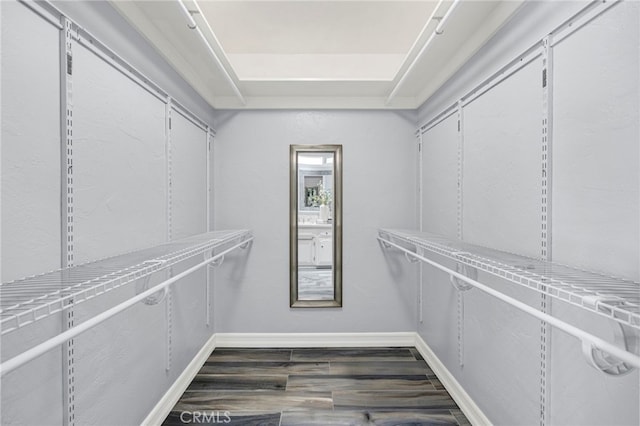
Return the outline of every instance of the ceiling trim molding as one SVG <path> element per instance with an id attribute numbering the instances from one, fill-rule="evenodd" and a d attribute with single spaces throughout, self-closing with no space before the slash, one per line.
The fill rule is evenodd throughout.
<path id="1" fill-rule="evenodd" d="M 388 109 L 395 110 L 419 108 L 507 22 L 523 0 L 487 0 L 482 2 L 453 0 L 401 0 L 397 4 L 409 1 L 423 2 L 422 15 L 414 24 L 410 40 L 406 38 L 408 53 L 391 54 L 383 50 L 375 50 L 376 44 L 365 45 L 361 34 L 357 33 L 359 26 L 370 24 L 362 9 L 354 8 L 355 16 L 347 15 L 338 28 L 343 32 L 345 23 L 352 19 L 356 40 L 365 50 L 339 54 L 341 48 L 335 51 L 319 52 L 313 42 L 308 52 L 290 53 L 285 48 L 278 54 L 277 49 L 227 53 L 223 44 L 225 36 L 246 37 L 236 46 L 254 47 L 267 45 L 263 39 L 253 45 L 251 31 L 245 33 L 241 24 L 234 24 L 234 19 L 245 19 L 252 10 L 232 7 L 229 18 L 224 13 L 227 7 L 208 9 L 211 4 L 227 2 L 232 5 L 236 0 L 215 0 L 200 7 L 197 0 L 178 0 L 159 2 L 110 0 L 111 4 L 138 30 L 167 61 L 214 109 Z M 332 1 L 323 0 L 242 0 L 248 4 L 259 1 L 267 5 L 273 1 L 273 9 L 258 8 L 249 21 L 264 20 L 278 14 L 278 5 L 288 3 L 326 3 L 322 8 L 325 18 L 330 15 Z M 364 5 L 371 1 L 372 15 L 379 20 L 381 11 L 373 8 L 378 1 L 394 5 L 394 0 L 357 0 Z M 331 31 L 331 21 L 320 20 L 312 32 L 312 40 L 317 41 L 318 27 Z M 298 43 L 290 46 L 304 46 L 306 26 L 297 25 L 294 30 L 300 33 Z M 301 16 L 309 20 L 309 10 L 302 8 Z M 281 12 L 300 9 L 284 7 Z M 286 18 L 295 21 L 295 12 Z M 216 34 L 211 23 L 218 25 Z M 203 13 L 217 12 L 212 17 Z M 234 29 L 229 35 L 229 26 Z"/>
<path id="2" fill-rule="evenodd" d="M 217 65 L 223 73 L 225 78 L 242 105 L 246 105 L 246 101 L 237 84 L 238 79 L 231 67 L 227 68 L 220 58 L 220 54 L 216 51 L 220 51 L 222 56 L 226 59 L 226 55 L 213 30 L 206 19 L 196 0 L 191 0 L 191 3 L 195 6 L 196 10 L 189 10 L 184 0 L 177 0 L 186 19 L 188 28 L 197 32 Z M 202 25 L 195 20 L 194 16 L 198 16 L 198 20 L 203 22 L 212 41 L 210 41 L 201 28 Z M 228 63 L 228 59 L 225 61 Z M 216 50 L 213 46 L 217 48 Z"/>
<path id="3" fill-rule="evenodd" d="M 396 75 L 396 81 L 391 91 L 388 95 L 384 105 L 388 105 L 396 95 L 416 65 L 422 58 L 435 38 L 443 33 L 444 25 L 454 10 L 460 0 L 454 0 L 452 4 L 448 7 L 443 16 L 437 15 L 441 11 L 441 7 L 445 0 L 440 0 L 425 25 L 420 36 L 416 41 L 412 47 L 412 51 L 407 56 L 406 62 L 408 62 L 410 57 L 413 57 L 408 66 L 403 65 L 404 70 Z M 424 43 L 420 44 L 418 43 L 428 31 L 427 29 L 436 25 Z"/>

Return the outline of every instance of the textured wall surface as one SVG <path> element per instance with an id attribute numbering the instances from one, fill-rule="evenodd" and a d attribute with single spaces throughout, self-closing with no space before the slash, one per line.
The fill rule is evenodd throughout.
<path id="1" fill-rule="evenodd" d="M 30 275 L 60 268 L 60 166 L 59 155 L 60 137 L 59 104 L 60 100 L 59 85 L 58 30 L 20 5 L 10 2 L 2 2 L 2 60 L 1 64 L 2 106 L 2 283 Z M 30 33 L 30 37 L 21 36 L 22 31 Z"/>
<path id="2" fill-rule="evenodd" d="M 640 210 L 638 172 L 639 168 L 640 104 L 640 63 L 639 59 L 640 41 L 640 2 L 626 2 L 615 7 L 593 22 L 559 43 L 554 49 L 554 97 L 553 194 L 554 256 L 557 261 L 640 281 L 640 247 L 638 243 Z"/>
<path id="3" fill-rule="evenodd" d="M 422 230 L 428 232 L 444 235 L 450 238 L 457 238 L 458 232 L 458 219 L 457 214 L 451 214 L 457 211 L 458 195 L 458 123 L 457 114 L 454 113 L 423 134 L 421 187 L 423 208 L 422 213 Z"/>
<path id="4" fill-rule="evenodd" d="M 463 135 L 462 190 L 463 198 L 462 219 L 463 239 L 468 242 L 535 257 L 539 254 L 540 203 L 541 191 L 540 175 L 541 143 L 540 129 L 542 96 L 539 82 L 542 66 L 538 60 L 528 65 L 463 108 Z"/>
<path id="5" fill-rule="evenodd" d="M 200 233 L 207 229 L 207 215 L 208 211 L 207 200 L 207 132 L 195 125 L 181 114 L 174 110 L 172 114 L 172 123 L 170 131 L 171 143 L 171 150 L 172 198 L 171 202 L 172 208 L 171 220 L 172 224 L 172 238 L 177 239 Z"/>
<path id="6" fill-rule="evenodd" d="M 75 260 L 78 264 L 166 242 L 167 226 L 166 201 L 165 104 L 115 69 L 105 64 L 103 60 L 82 46 L 76 46 L 74 53 L 73 95 L 74 109 L 74 190 Z"/>
<path id="7" fill-rule="evenodd" d="M 617 5 L 597 19 L 558 44 L 554 49 L 554 123 L 552 208 L 553 220 L 553 259 L 559 262 L 640 282 L 640 60 L 640 2 L 630 1 Z M 639 424 L 640 377 L 637 371 L 621 378 L 604 377 L 584 362 L 575 362 L 581 357 L 580 348 L 576 341 L 559 332 L 553 334 L 551 390 L 552 403 L 559 400 L 552 412 L 558 424 Z M 606 320 L 580 314 L 575 308 L 554 304 L 554 312 L 566 321 L 583 326 L 609 341 L 614 341 L 615 326 Z"/>
<path id="8" fill-rule="evenodd" d="M 2 2 L 0 13 L 1 45 L 2 59 L 0 63 L 1 87 L 1 135 L 2 179 L 1 187 L 2 282 L 12 281 L 22 277 L 59 269 L 61 260 L 60 211 L 60 174 L 59 69 L 57 29 L 20 5 L 10 2 Z M 42 420 L 41 413 L 48 412 L 53 418 L 62 419 L 61 352 L 56 351 L 34 361 L 28 367 L 28 376 L 38 379 L 40 385 L 34 386 L 33 380 L 25 380 L 21 374 L 10 374 L 2 378 L 2 417 L 0 423 L 4 424 L 9 419 L 34 424 Z M 55 315 L 41 325 L 38 330 L 27 329 L 25 333 L 3 336 L 0 348 L 3 360 L 15 355 L 38 343 L 43 336 L 52 336 L 59 331 L 62 323 L 61 316 Z M 33 398 L 28 409 L 24 402 L 25 394 Z M 20 407 L 7 416 L 5 407 Z M 22 31 L 30 32 L 31 37 L 22 37 Z"/>
<path id="9" fill-rule="evenodd" d="M 392 112 L 318 111 L 275 111 L 270 112 L 229 112 L 220 116 L 214 150 L 216 228 L 248 227 L 253 230 L 256 238 L 241 277 L 216 275 L 216 323 L 218 332 L 376 332 L 413 330 L 415 326 L 415 274 L 411 269 L 397 269 L 401 275 L 394 277 L 376 240 L 378 227 L 412 228 L 416 226 L 415 189 L 415 160 L 417 149 L 414 134 L 414 116 Z M 289 304 L 289 144 L 322 144 L 343 144 L 343 309 L 290 309 Z"/>
<path id="10" fill-rule="evenodd" d="M 639 130 L 638 126 L 640 42 L 639 34 L 640 6 L 637 2 L 619 2 L 553 46 L 553 66 L 547 79 L 552 88 L 551 213 L 552 260 L 638 281 L 639 249 Z M 541 397 L 546 399 L 549 410 L 544 424 L 638 424 L 639 379 L 637 370 L 624 377 L 609 377 L 590 367 L 582 355 L 580 342 L 554 329 L 546 342 L 549 349 L 547 391 L 541 391 L 541 323 L 473 289 L 459 296 L 446 275 L 423 268 L 424 320 L 418 327 L 420 334 L 494 424 L 538 424 Z M 463 139 L 462 234 L 465 241 L 534 257 L 541 256 L 541 156 L 543 106 L 542 99 L 542 58 L 536 59 L 463 107 L 462 132 Z M 583 2 L 555 2 L 531 2 L 418 112 L 421 118 L 431 118 L 475 88 L 488 76 L 510 62 L 527 48 L 587 4 Z M 453 116 L 424 133 L 423 182 L 423 229 L 451 231 L 455 207 L 446 216 L 439 205 L 452 206 L 451 188 L 453 155 L 458 136 L 452 127 Z M 553 315 L 612 342 L 617 328 L 609 321 L 554 300 L 550 309 Z M 541 303 L 540 296 L 530 291 L 481 274 L 478 280 L 538 308 Z M 433 159 L 432 153 L 442 154 L 443 163 Z M 463 314 L 461 333 L 458 327 Z"/>

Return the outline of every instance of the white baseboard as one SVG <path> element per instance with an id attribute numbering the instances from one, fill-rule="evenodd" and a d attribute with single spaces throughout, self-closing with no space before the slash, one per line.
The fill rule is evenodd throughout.
<path id="1" fill-rule="evenodd" d="M 439 359 L 418 333 L 414 333 L 415 337 L 414 345 L 424 358 L 438 378 L 465 415 L 472 425 L 484 426 L 492 424 L 486 416 L 470 397 L 459 383 L 446 367 Z"/>
<path id="2" fill-rule="evenodd" d="M 415 332 L 391 332 L 387 333 L 216 333 L 216 347 L 248 347 L 252 348 L 301 347 L 405 347 L 415 346 Z"/>
<path id="3" fill-rule="evenodd" d="M 211 353 L 216 347 L 216 334 L 213 334 L 192 360 L 147 416 L 142 423 L 142 425 L 155 426 L 162 424 L 165 419 L 206 361 Z"/>

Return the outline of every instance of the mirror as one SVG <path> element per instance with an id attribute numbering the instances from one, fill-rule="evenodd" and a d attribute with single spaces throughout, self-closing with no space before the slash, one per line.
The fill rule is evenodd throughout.
<path id="1" fill-rule="evenodd" d="M 290 145 L 290 307 L 342 307 L 342 299 L 342 145 Z"/>

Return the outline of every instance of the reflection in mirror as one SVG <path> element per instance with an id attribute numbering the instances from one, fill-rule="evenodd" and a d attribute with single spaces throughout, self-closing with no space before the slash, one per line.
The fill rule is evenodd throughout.
<path id="1" fill-rule="evenodd" d="M 290 145 L 290 307 L 342 307 L 341 261 L 342 257 L 342 215 L 341 211 L 342 189 L 342 145 Z"/>

